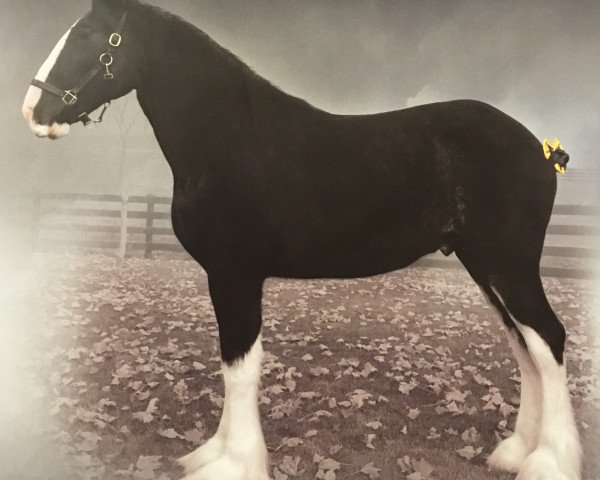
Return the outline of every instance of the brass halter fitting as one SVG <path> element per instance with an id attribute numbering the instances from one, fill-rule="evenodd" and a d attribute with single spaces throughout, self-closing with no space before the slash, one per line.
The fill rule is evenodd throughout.
<path id="1" fill-rule="evenodd" d="M 122 41 L 122 38 L 120 34 L 115 32 L 116 33 L 112 33 L 109 39 L 109 44 L 113 47 L 119 47 Z"/>
<path id="2" fill-rule="evenodd" d="M 109 68 L 111 64 L 112 66 L 113 61 L 113 57 L 111 53 L 106 52 L 102 54 L 101 54 L 99 58 L 100 64 L 104 65 L 106 72 L 105 70 L 104 79 L 107 80 L 112 80 L 114 77 Z"/>
<path id="3" fill-rule="evenodd" d="M 76 103 L 78 99 L 77 95 L 72 92 L 68 89 L 61 98 L 63 102 L 67 105 L 72 105 Z"/>

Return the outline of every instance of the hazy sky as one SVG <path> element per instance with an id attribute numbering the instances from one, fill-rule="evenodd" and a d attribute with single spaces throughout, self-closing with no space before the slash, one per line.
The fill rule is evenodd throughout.
<path id="1" fill-rule="evenodd" d="M 426 0 L 412 1 L 298 0 L 157 0 L 150 2 L 173 11 L 197 25 L 282 89 L 304 98 L 320 108 L 339 113 L 361 113 L 394 109 L 428 102 L 458 98 L 474 98 L 487 101 L 516 117 L 540 138 L 558 136 L 572 156 L 574 167 L 597 168 L 597 145 L 600 129 L 600 1 Z M 118 191 L 122 188 L 132 193 L 169 191 L 170 173 L 157 148 L 151 132 L 132 97 L 109 110 L 105 125 L 90 131 L 76 125 L 70 136 L 58 142 L 42 141 L 33 137 L 20 117 L 20 108 L 28 83 L 60 36 L 75 20 L 89 9 L 90 3 L 72 0 L 0 0 L 4 14 L 0 20 L 0 36 L 3 71 L 0 76 L 2 139 L 0 146 L 0 186 L 3 191 L 29 189 Z M 123 143 L 132 153 L 126 156 L 123 184 L 120 180 L 121 147 Z M 133 119 L 129 135 L 121 133 Z"/>

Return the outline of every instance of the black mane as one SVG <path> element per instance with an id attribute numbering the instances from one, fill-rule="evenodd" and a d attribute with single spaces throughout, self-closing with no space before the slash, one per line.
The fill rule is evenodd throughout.
<path id="1" fill-rule="evenodd" d="M 319 110 L 304 99 L 289 94 L 262 76 L 238 56 L 215 41 L 211 36 L 195 25 L 178 15 L 165 10 L 160 7 L 135 0 L 122 0 L 128 10 L 136 12 L 140 17 L 151 23 L 157 19 L 171 30 L 173 35 L 185 38 L 190 46 L 196 45 L 204 49 L 208 48 L 216 57 L 225 62 L 249 81 L 261 84 L 265 87 L 273 89 L 280 94 L 303 104 L 308 107 Z"/>

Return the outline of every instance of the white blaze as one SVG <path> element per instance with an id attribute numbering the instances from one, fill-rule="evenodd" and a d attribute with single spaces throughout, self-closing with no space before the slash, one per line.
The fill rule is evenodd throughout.
<path id="1" fill-rule="evenodd" d="M 46 137 L 51 136 L 54 138 L 59 138 L 69 133 L 70 127 L 68 124 L 63 124 L 41 125 L 36 123 L 33 118 L 33 113 L 42 95 L 42 89 L 36 86 L 30 85 L 23 104 L 22 111 L 24 117 L 34 134 L 39 137 Z M 35 76 L 35 79 L 44 82 L 46 81 L 50 72 L 54 66 L 64 47 L 73 27 L 78 23 L 76 22 L 61 38 L 56 45 Z"/>

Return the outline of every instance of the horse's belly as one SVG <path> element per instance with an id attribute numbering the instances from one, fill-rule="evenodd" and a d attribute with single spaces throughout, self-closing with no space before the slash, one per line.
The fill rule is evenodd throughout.
<path id="1" fill-rule="evenodd" d="M 389 235 L 353 242 L 346 239 L 341 243 L 333 243 L 307 251 L 288 252 L 281 260 L 273 276 L 293 278 L 350 278 L 371 276 L 388 272 L 406 267 L 425 255 L 434 252 L 439 248 L 433 236 L 426 241 L 409 236 Z"/>

